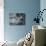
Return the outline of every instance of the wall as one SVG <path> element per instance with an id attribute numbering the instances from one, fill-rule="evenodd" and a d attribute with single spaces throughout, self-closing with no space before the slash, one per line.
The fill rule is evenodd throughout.
<path id="1" fill-rule="evenodd" d="M 46 10 L 43 12 L 42 18 L 43 16 L 43 23 L 41 20 L 40 25 L 45 26 L 46 26 Z M 40 7 L 41 11 L 44 9 L 46 9 L 46 4 L 46 0 L 41 0 L 40 3 Z"/>
<path id="2" fill-rule="evenodd" d="M 46 9 L 46 0 L 40 0 L 40 10 Z M 40 25 L 45 26 L 46 28 L 46 12 L 45 10 L 42 16 L 44 20 L 42 21 L 44 22 L 40 21 Z M 46 41 L 45 39 L 45 43 L 46 45 Z"/>
<path id="3" fill-rule="evenodd" d="M 40 7 L 40 0 L 4 0 L 4 36 L 5 40 L 10 41 L 17 41 L 21 38 L 25 36 L 26 34 L 32 30 L 32 22 L 35 16 L 36 17 L 38 15 L 34 14 L 39 11 Z M 9 18 L 9 12 L 16 12 L 14 13 L 20 12 L 21 13 L 22 12 L 26 14 L 26 25 L 18 26 L 19 25 L 11 26 L 9 25 L 9 21 L 8 16 Z"/>
<path id="4" fill-rule="evenodd" d="M 0 42 L 3 42 L 4 40 L 4 10 L 3 5 L 4 7 L 4 2 L 3 1 L 5 0 L 0 0 Z M 0 46 L 1 46 L 1 45 L 0 44 Z"/>

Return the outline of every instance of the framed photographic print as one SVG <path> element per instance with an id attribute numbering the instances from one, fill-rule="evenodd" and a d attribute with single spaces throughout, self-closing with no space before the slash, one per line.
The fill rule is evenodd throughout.
<path id="1" fill-rule="evenodd" d="M 25 13 L 15 13 L 17 14 L 14 13 L 10 13 L 9 16 L 9 24 L 12 25 L 25 25 Z"/>

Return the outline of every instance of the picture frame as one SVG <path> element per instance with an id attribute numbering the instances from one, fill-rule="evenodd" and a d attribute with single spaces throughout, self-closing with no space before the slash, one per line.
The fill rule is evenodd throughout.
<path id="1" fill-rule="evenodd" d="M 9 24 L 12 25 L 25 25 L 25 15 L 26 17 L 25 13 L 15 13 L 17 14 L 13 13 L 10 13 L 9 16 Z"/>

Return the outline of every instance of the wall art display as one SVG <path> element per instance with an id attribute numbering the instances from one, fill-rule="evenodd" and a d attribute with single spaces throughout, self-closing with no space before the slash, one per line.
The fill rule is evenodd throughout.
<path id="1" fill-rule="evenodd" d="M 25 13 L 9 13 L 9 24 L 12 25 L 25 25 Z"/>

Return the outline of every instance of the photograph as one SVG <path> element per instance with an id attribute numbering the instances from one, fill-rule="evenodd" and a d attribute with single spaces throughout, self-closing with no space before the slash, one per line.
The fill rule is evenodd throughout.
<path id="1" fill-rule="evenodd" d="M 15 13 L 17 14 L 14 13 L 10 13 L 9 16 L 9 24 L 12 25 L 25 25 L 25 13 Z"/>

